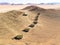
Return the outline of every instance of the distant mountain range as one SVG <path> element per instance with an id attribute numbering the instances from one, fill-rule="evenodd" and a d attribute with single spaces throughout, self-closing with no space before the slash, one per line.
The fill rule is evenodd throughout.
<path id="1" fill-rule="evenodd" d="M 37 5 L 51 5 L 60 4 L 60 3 L 40 3 Z M 36 4 L 34 3 L 26 3 L 30 5 L 31 4 Z"/>
<path id="2" fill-rule="evenodd" d="M 1 2 L 0 5 L 24 5 L 22 3 L 18 3 L 18 4 L 13 3 Z M 40 3 L 37 5 L 51 5 L 60 4 L 60 3 Z M 37 3 L 35 3 L 28 3 L 25 5 L 33 5 Z"/>
<path id="3" fill-rule="evenodd" d="M 21 3 L 17 4 L 13 3 L 2 2 L 1 4 L 0 2 L 0 5 L 24 5 Z"/>
<path id="4" fill-rule="evenodd" d="M 1 2 L 0 5 L 9 5 L 10 3 L 5 2 Z"/>

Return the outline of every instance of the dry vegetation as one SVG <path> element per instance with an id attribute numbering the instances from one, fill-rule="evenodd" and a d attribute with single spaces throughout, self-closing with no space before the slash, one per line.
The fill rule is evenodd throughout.
<path id="1" fill-rule="evenodd" d="M 24 8 L 19 10 L 14 10 L 3 13 L 0 13 L 0 45 L 60 45 L 60 10 L 50 9 L 46 9 L 36 6 L 28 6 Z"/>

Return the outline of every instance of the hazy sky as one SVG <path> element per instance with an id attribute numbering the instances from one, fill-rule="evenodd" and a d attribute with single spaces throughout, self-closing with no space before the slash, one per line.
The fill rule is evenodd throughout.
<path id="1" fill-rule="evenodd" d="M 25 3 L 23 4 L 28 3 L 45 3 L 56 2 L 60 2 L 60 0 L 0 0 L 0 2 L 4 2 L 15 3 Z"/>

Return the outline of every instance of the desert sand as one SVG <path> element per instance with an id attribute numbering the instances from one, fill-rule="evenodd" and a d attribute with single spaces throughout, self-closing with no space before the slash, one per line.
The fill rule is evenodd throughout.
<path id="1" fill-rule="evenodd" d="M 60 5 L 36 5 L 32 6 L 28 5 L 0 5 L 0 45 L 60 45 Z M 17 35 L 23 35 L 22 39 L 18 40 L 14 39 L 11 38 L 13 38 Z M 28 31 L 25 31 L 26 28 Z"/>

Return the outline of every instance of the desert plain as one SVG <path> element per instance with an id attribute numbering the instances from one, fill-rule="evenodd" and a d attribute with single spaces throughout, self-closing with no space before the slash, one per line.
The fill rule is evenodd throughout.
<path id="1" fill-rule="evenodd" d="M 0 45 L 60 45 L 60 5 L 0 5 Z M 22 39 L 18 40 L 14 39 L 11 39 L 17 35 L 22 35 L 23 36 Z M 27 29 L 28 31 L 29 32 L 25 32 L 24 29 Z"/>

